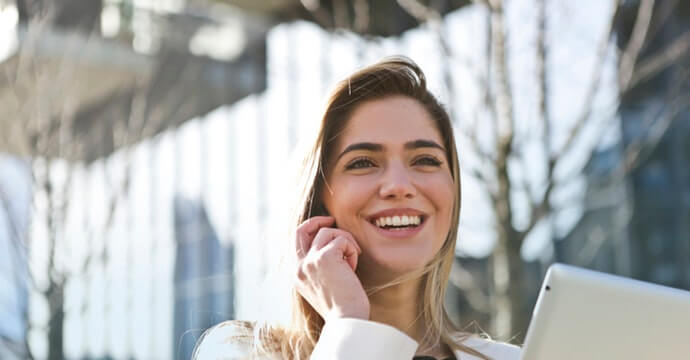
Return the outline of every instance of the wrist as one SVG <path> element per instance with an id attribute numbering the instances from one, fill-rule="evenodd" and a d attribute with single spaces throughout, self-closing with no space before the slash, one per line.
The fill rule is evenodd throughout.
<path id="1" fill-rule="evenodd" d="M 370 314 L 369 309 L 334 309 L 325 317 L 325 321 L 333 319 L 354 318 L 352 319 L 369 320 L 370 318 Z"/>

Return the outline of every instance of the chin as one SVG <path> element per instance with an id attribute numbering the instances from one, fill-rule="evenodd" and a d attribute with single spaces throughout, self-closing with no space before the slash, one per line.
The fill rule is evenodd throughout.
<path id="1" fill-rule="evenodd" d="M 375 274 L 377 279 L 393 280 L 397 277 L 416 271 L 422 270 L 433 258 L 433 253 L 427 256 L 419 255 L 424 253 L 413 249 L 372 249 L 366 257 L 362 257 L 362 275 L 367 275 L 363 272 Z"/>

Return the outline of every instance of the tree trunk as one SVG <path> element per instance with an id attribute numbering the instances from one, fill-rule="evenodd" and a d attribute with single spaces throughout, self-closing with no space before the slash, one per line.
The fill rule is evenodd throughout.
<path id="1" fill-rule="evenodd" d="M 520 343 L 524 340 L 529 318 L 529 311 L 525 306 L 525 287 L 524 270 L 525 264 L 521 257 L 520 246 L 520 242 L 513 236 L 509 239 L 508 266 L 510 273 L 510 278 L 508 294 L 511 310 L 511 326 L 509 335 L 514 343 Z"/>
<path id="2" fill-rule="evenodd" d="M 500 340 L 518 342 L 523 340 L 528 326 L 529 314 L 525 309 L 524 288 L 524 262 L 520 256 L 519 241 L 515 235 L 514 229 L 501 227 L 499 231 L 497 244 L 491 257 L 491 269 L 494 294 L 493 299 L 493 310 L 494 314 L 492 326 L 493 335 Z"/>
<path id="3" fill-rule="evenodd" d="M 511 274 L 510 275 L 508 256 L 506 245 L 506 237 L 501 233 L 504 231 L 499 230 L 497 244 L 491 256 L 491 279 L 493 287 L 492 305 L 493 309 L 492 326 L 492 335 L 500 340 L 507 340 L 512 331 L 511 327 L 512 323 L 512 308 L 510 302 L 510 297 L 508 293 Z"/>
<path id="4" fill-rule="evenodd" d="M 498 190 L 493 204 L 497 222 L 497 243 L 491 259 L 493 288 L 494 294 L 493 299 L 494 315 L 492 327 L 493 335 L 504 341 L 509 339 L 513 335 L 514 311 L 515 306 L 512 301 L 521 301 L 514 296 L 515 291 L 513 282 L 517 280 L 515 270 L 519 265 L 515 258 L 519 260 L 520 254 L 519 249 L 520 245 L 516 241 L 515 231 L 512 227 L 512 209 L 510 195 L 510 183 L 507 165 L 508 155 L 510 154 L 512 137 L 507 136 L 502 138 L 498 145 L 496 164 Z M 518 250 L 516 255 L 515 248 Z"/>
<path id="5" fill-rule="evenodd" d="M 525 318 L 522 293 L 523 289 L 523 264 L 520 253 L 522 242 L 518 232 L 514 229 L 511 199 L 511 184 L 508 169 L 508 158 L 513 153 L 514 127 L 513 99 L 509 81 L 509 72 L 506 49 L 506 36 L 503 0 L 490 1 L 491 56 L 496 78 L 495 83 L 496 87 L 494 104 L 496 117 L 495 125 L 496 139 L 496 166 L 497 190 L 493 197 L 493 203 L 497 224 L 497 244 L 491 259 L 491 267 L 494 296 L 493 301 L 494 318 L 492 326 L 494 335 L 501 340 L 507 341 L 516 336 L 524 336 Z"/>
<path id="6" fill-rule="evenodd" d="M 44 177 L 41 182 L 46 195 L 47 202 L 46 217 L 46 223 L 48 231 L 48 246 L 49 250 L 48 267 L 48 278 L 49 284 L 43 293 L 44 298 L 48 301 L 48 311 L 49 317 L 47 330 L 48 350 L 47 360 L 64 360 L 63 343 L 64 305 L 64 291 L 65 279 L 56 268 L 57 246 L 59 228 L 58 223 L 62 218 L 62 214 L 56 214 L 56 210 L 62 209 L 54 198 L 54 187 L 51 177 L 51 162 L 49 158 L 44 162 Z"/>
<path id="7" fill-rule="evenodd" d="M 48 360 L 60 360 L 64 359 L 63 342 L 64 312 L 63 306 L 64 302 L 64 284 L 60 283 L 53 283 L 47 294 L 47 296 L 49 303 L 49 313 L 51 316 L 48 325 Z"/>

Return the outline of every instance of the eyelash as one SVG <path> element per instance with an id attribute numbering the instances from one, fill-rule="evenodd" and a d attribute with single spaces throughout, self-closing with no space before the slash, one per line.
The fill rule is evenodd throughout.
<path id="1" fill-rule="evenodd" d="M 413 161 L 413 165 L 430 166 L 438 167 L 443 163 L 434 157 L 430 156 L 420 156 Z M 346 166 L 347 170 L 359 169 L 364 168 L 361 164 L 372 166 L 370 165 L 375 165 L 370 159 L 366 158 L 356 158 Z M 419 162 L 427 162 L 422 164 Z"/>
<path id="2" fill-rule="evenodd" d="M 438 167 L 443 163 L 434 157 L 430 156 L 421 156 L 417 158 L 416 158 L 414 162 L 416 164 L 420 162 L 421 161 L 426 161 L 429 163 L 423 164 L 420 165 Z"/>
<path id="3" fill-rule="evenodd" d="M 355 159 L 349 163 L 346 167 L 347 170 L 360 169 L 364 167 L 362 167 L 357 165 L 357 164 L 368 163 L 368 165 L 374 165 L 374 164 L 370 159 L 361 157 Z"/>

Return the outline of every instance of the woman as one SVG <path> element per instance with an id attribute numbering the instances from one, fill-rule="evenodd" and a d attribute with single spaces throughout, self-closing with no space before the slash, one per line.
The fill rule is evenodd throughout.
<path id="1" fill-rule="evenodd" d="M 196 359 L 413 359 L 519 359 L 519 347 L 493 342 L 456 330 L 444 309 L 443 300 L 455 250 L 460 208 L 460 176 L 455 142 L 449 115 L 427 89 L 424 75 L 417 65 L 405 58 L 392 58 L 362 69 L 338 84 L 328 103 L 315 144 L 306 162 L 304 194 L 295 237 L 296 263 L 292 322 L 289 328 L 259 327 L 247 322 L 225 322 L 209 330 L 200 340 L 195 353 Z"/>

